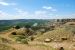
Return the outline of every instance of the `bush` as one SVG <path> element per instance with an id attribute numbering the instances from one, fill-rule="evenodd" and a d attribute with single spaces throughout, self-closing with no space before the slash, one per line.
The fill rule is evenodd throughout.
<path id="1" fill-rule="evenodd" d="M 31 28 L 31 26 L 29 25 L 25 25 L 26 28 Z"/>
<path id="2" fill-rule="evenodd" d="M 11 37 L 15 39 L 14 40 L 18 43 L 28 44 L 28 41 L 25 36 L 21 35 L 15 35 Z"/>
<path id="3" fill-rule="evenodd" d="M 61 46 L 59 50 L 64 50 L 63 46 L 62 48 Z"/>
<path id="4" fill-rule="evenodd" d="M 21 41 L 21 38 L 17 37 L 16 36 L 16 41 Z"/>
<path id="5" fill-rule="evenodd" d="M 22 35 L 15 35 L 17 36 L 12 37 L 16 39 L 16 41 L 21 41 L 22 39 L 26 39 L 26 37 Z"/>
<path id="6" fill-rule="evenodd" d="M 13 32 L 10 34 L 15 35 L 16 35 L 16 32 Z"/>
<path id="7" fill-rule="evenodd" d="M 31 37 L 31 41 L 35 40 L 34 39 L 34 37 Z"/>
<path id="8" fill-rule="evenodd" d="M 23 39 L 22 38 L 21 43 L 28 44 L 28 43 L 27 39 Z"/>
<path id="9" fill-rule="evenodd" d="M 20 26 L 15 26 L 15 29 L 20 29 Z"/>

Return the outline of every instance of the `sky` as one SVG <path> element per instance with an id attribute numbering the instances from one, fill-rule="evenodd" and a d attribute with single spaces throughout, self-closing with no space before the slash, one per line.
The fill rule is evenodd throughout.
<path id="1" fill-rule="evenodd" d="M 62 19 L 65 18 L 63 19 L 68 18 L 75 18 L 75 0 L 0 0 L 0 20 L 5 20 L 18 19 Z"/>

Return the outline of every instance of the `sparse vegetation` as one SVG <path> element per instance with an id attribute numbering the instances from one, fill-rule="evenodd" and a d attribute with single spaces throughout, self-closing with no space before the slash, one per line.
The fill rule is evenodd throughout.
<path id="1" fill-rule="evenodd" d="M 0 43 L 9 43 L 11 42 L 7 39 L 0 37 Z"/>
<path id="2" fill-rule="evenodd" d="M 16 50 L 10 46 L 9 46 L 5 44 L 0 44 L 0 50 Z"/>
<path id="3" fill-rule="evenodd" d="M 23 39 L 22 38 L 21 43 L 26 44 L 28 44 L 28 40 L 27 39 Z"/>
<path id="4" fill-rule="evenodd" d="M 7 50 L 5 49 L 11 50 L 9 49 L 13 50 L 13 47 L 9 47 L 13 45 L 11 44 L 15 44 L 16 46 L 20 45 L 18 46 L 22 45 L 23 48 L 23 46 L 28 47 L 36 46 L 37 50 L 38 48 L 42 48 L 44 50 L 56 50 L 56 48 L 54 48 L 54 46 L 60 44 L 58 43 L 67 44 L 63 42 L 71 42 L 69 41 L 74 42 L 75 42 L 75 26 L 74 22 L 70 23 L 72 22 L 68 23 L 67 22 L 66 20 L 59 20 L 58 18 L 57 22 L 55 21 L 51 22 L 53 23 L 48 23 L 48 24 L 46 23 L 50 21 L 47 20 L 46 22 L 44 21 L 39 20 L 41 21 L 37 21 L 38 25 L 37 26 L 33 26 L 33 24 L 34 24 L 36 20 L 34 21 L 35 20 L 27 22 L 23 23 L 25 22 L 20 22 L 19 24 L 19 22 L 16 24 L 12 25 L 12 26 L 8 31 L 4 31 L 4 34 L 1 33 L 0 36 L 1 36 L 0 39 L 0 47 L 1 45 L 0 50 Z M 65 48 L 64 47 L 62 48 L 63 47 L 59 48 L 61 46 L 57 47 L 60 49 L 58 50 L 64 50 Z M 15 26 L 14 28 L 13 30 L 13 26 Z M 51 47 L 52 45 L 52 49 Z M 32 47 L 34 48 L 36 47 Z M 28 45 L 25 45 L 26 44 Z"/>
<path id="5" fill-rule="evenodd" d="M 28 42 L 27 37 L 26 37 L 22 35 L 12 35 L 11 38 L 12 38 L 17 42 L 23 43 L 24 44 L 28 44 Z"/>
<path id="6" fill-rule="evenodd" d="M 0 37 L 0 50 L 16 50 L 10 46 L 6 45 L 10 43 L 11 42 L 7 39 Z"/>

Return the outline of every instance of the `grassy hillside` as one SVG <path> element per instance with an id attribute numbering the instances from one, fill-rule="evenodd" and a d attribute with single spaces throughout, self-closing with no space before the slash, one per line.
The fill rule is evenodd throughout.
<path id="1" fill-rule="evenodd" d="M 9 43 L 9 40 L 8 40 L 4 38 L 0 37 L 0 50 L 15 50 L 15 49 L 8 45 L 6 44 Z"/>
<path id="2" fill-rule="evenodd" d="M 1 32 L 0 33 L 0 50 L 16 50 L 14 49 L 19 50 L 56 50 L 60 48 L 61 47 L 63 47 L 67 50 L 72 50 L 73 48 L 71 47 L 74 47 L 75 41 L 75 22 L 68 22 L 65 24 L 61 25 L 61 24 L 57 22 L 53 23 L 55 25 L 51 25 L 53 27 L 50 27 L 50 23 L 48 20 L 19 20 L 21 21 L 17 20 L 19 21 L 15 20 L 11 21 L 12 20 L 8 21 L 1 21 L 0 26 L 0 31 L 3 31 Z M 38 25 L 33 27 L 29 27 L 31 26 L 36 23 L 37 23 L 38 23 Z M 44 41 L 46 40 L 50 40 L 49 43 L 45 43 L 49 41 Z M 40 27 L 43 25 L 45 27 Z M 16 26 L 21 26 L 19 28 Z M 50 29 L 53 28 L 52 30 Z M 7 31 L 4 31 L 5 30 Z M 69 48 L 70 47 L 72 48 Z"/>
<path id="3" fill-rule="evenodd" d="M 75 25 L 66 25 L 68 24 L 65 25 L 60 28 L 56 28 L 55 30 L 51 31 L 49 31 L 38 37 L 37 36 L 37 40 L 42 41 L 43 41 L 48 38 L 54 40 L 52 41 L 58 40 L 56 41 L 61 41 L 62 38 L 67 38 L 67 40 L 72 40 L 72 38 L 73 38 L 75 34 L 74 35 L 75 29 Z"/>
<path id="4" fill-rule="evenodd" d="M 0 50 L 15 50 L 15 49 L 9 46 L 4 44 L 0 44 Z"/>

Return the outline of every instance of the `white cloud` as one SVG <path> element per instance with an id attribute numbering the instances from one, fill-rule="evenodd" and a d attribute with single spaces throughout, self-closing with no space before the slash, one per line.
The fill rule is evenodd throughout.
<path id="1" fill-rule="evenodd" d="M 75 14 L 68 14 L 70 15 L 65 15 L 64 18 L 71 18 L 75 19 Z"/>
<path id="2" fill-rule="evenodd" d="M 8 15 L 8 14 L 2 11 L 0 11 L 0 16 L 4 16 Z"/>
<path id="3" fill-rule="evenodd" d="M 1 1 L 0 4 L 0 5 L 7 6 L 12 5 L 16 5 L 16 3 L 9 3 Z"/>
<path id="4" fill-rule="evenodd" d="M 53 8 L 54 7 L 48 6 L 44 6 L 42 8 L 50 11 L 54 11 L 54 12 L 58 10 Z"/>
<path id="5" fill-rule="evenodd" d="M 0 5 L 4 5 L 5 6 L 10 5 L 8 3 L 4 2 L 0 2 Z"/>
<path id="6" fill-rule="evenodd" d="M 12 15 L 2 12 L 1 13 L 0 16 L 2 17 L 0 19 L 4 19 L 2 18 L 7 19 L 5 18 L 10 19 L 46 19 L 50 18 L 48 19 L 52 18 L 53 14 L 54 15 L 51 11 L 45 10 L 37 10 L 33 12 L 35 13 L 31 13 L 22 9 L 16 8 L 14 8 L 16 13 L 14 14 L 10 14 Z M 2 13 L 4 14 L 2 15 L 1 16 Z M 54 9 L 53 11 L 55 11 Z"/>
<path id="7" fill-rule="evenodd" d="M 48 9 L 48 10 L 53 8 L 49 6 L 43 6 L 44 9 Z"/>
<path id="8" fill-rule="evenodd" d="M 15 8 L 16 11 L 18 15 L 23 16 L 27 16 L 29 12 L 25 11 L 21 9 Z"/>
<path id="9" fill-rule="evenodd" d="M 47 11 L 43 11 L 39 10 L 40 11 L 35 11 L 34 14 L 32 14 L 34 18 L 35 20 L 35 18 L 40 19 L 45 19 L 49 16 L 47 14 L 48 12 Z"/>
<path id="10" fill-rule="evenodd" d="M 46 19 L 51 18 L 49 17 L 53 15 L 48 15 L 50 14 L 46 11 L 40 10 L 36 11 L 33 13 L 32 14 L 26 11 L 19 9 L 17 9 L 16 12 L 16 14 L 11 14 L 13 15 L 9 14 L 8 14 L 5 12 L 0 11 L 0 20 L 3 19 Z"/>
<path id="11" fill-rule="evenodd" d="M 33 12 L 35 13 L 31 13 L 22 9 L 16 8 L 15 9 L 16 14 L 9 14 L 6 12 L 0 11 L 0 20 L 3 19 L 56 19 L 69 18 L 75 18 L 75 14 L 69 15 L 68 16 L 66 15 L 64 16 L 56 14 L 57 13 L 53 13 L 47 10 L 38 10 Z M 57 11 L 55 10 L 53 10 L 53 12 Z"/>
<path id="12" fill-rule="evenodd" d="M 1 11 L 0 12 L 0 20 L 5 19 L 60 19 L 65 18 L 63 19 L 68 18 L 75 18 L 75 14 L 69 15 L 63 15 L 65 16 L 55 14 L 49 13 L 45 11 L 36 11 L 32 14 L 28 13 L 30 12 L 23 11 L 25 12 L 20 12 L 19 14 L 19 12 L 16 14 L 9 14 L 5 12 Z"/>
<path id="13" fill-rule="evenodd" d="M 0 12 L 0 20 L 5 20 L 16 19 L 24 19 L 27 15 L 24 14 L 24 15 L 18 13 L 16 14 L 9 14 L 5 12 L 1 11 Z"/>
<path id="14" fill-rule="evenodd" d="M 1 11 L 0 12 L 0 20 L 7 19 L 11 19 L 11 16 L 13 16 L 5 12 Z"/>

